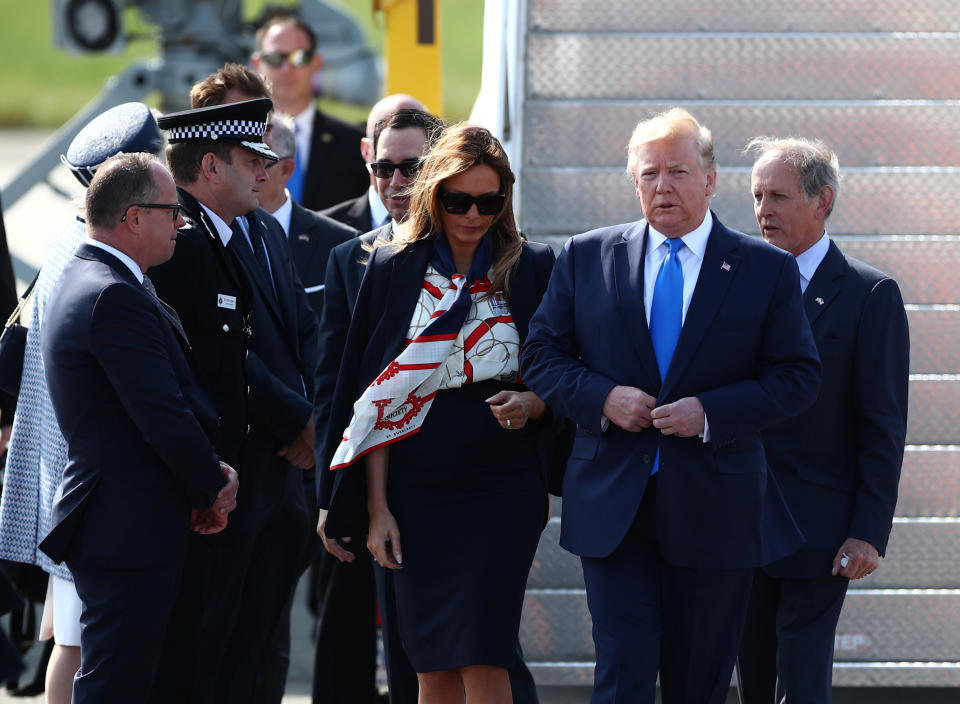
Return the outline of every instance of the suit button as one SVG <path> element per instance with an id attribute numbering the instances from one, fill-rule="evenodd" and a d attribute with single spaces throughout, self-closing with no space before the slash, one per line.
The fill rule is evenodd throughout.
<path id="1" fill-rule="evenodd" d="M 651 463 L 652 459 L 649 455 L 644 455 L 643 457 L 643 461 L 646 465 L 647 464 Z"/>
<path id="2" fill-rule="evenodd" d="M 251 388 L 249 385 L 246 388 L 246 392 L 248 396 L 251 392 Z"/>
<path id="3" fill-rule="evenodd" d="M 251 430 L 251 426 L 252 425 L 248 424 L 246 430 L 247 434 L 250 434 Z"/>
<path id="4" fill-rule="evenodd" d="M 228 333 L 230 330 L 230 328 L 228 324 L 224 324 L 222 327 L 222 329 L 224 333 Z"/>

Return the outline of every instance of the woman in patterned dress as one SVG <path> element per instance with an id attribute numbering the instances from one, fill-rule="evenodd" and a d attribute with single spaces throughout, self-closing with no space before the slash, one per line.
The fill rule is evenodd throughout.
<path id="1" fill-rule="evenodd" d="M 547 514 L 545 470 L 539 458 L 551 435 L 549 413 L 542 400 L 523 386 L 518 354 L 530 319 L 545 290 L 555 257 L 548 246 L 526 242 L 517 229 L 512 210 L 513 175 L 503 148 L 488 130 L 468 124 L 451 127 L 424 159 L 420 175 L 412 187 L 410 217 L 392 243 L 372 250 L 348 337 L 331 417 L 327 447 L 337 448 L 329 465 L 337 472 L 326 528 L 328 538 L 368 532 L 368 546 L 378 563 L 395 571 L 398 622 L 403 645 L 418 675 L 421 702 L 511 702 L 507 667 L 513 664 L 526 580 Z"/>

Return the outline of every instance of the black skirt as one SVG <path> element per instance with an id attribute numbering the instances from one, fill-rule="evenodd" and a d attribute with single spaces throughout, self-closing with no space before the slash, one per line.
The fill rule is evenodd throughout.
<path id="1" fill-rule="evenodd" d="M 507 386 L 489 380 L 458 389 L 439 392 L 419 432 L 390 446 L 388 501 L 399 527 L 404 569 L 395 572 L 397 610 L 400 634 L 411 662 L 418 673 L 478 665 L 508 667 L 513 663 L 526 582 L 546 515 L 547 499 L 536 456 L 537 423 L 532 421 L 524 428 L 507 430 L 499 425 L 484 400 Z"/>

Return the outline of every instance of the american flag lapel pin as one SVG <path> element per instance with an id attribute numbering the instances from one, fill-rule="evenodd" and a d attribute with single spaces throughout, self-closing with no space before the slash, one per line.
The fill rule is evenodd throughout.
<path id="1" fill-rule="evenodd" d="M 731 268 L 730 264 L 724 261 L 721 265 L 721 269 L 724 271 L 728 272 L 732 269 Z"/>
<path id="2" fill-rule="evenodd" d="M 310 241 L 310 237 L 306 234 L 302 234 L 298 235 L 298 240 L 301 241 L 309 242 Z"/>
<path id="3" fill-rule="evenodd" d="M 818 305 L 823 306 L 825 302 L 823 298 L 821 297 L 817 297 L 816 296 L 815 301 Z"/>

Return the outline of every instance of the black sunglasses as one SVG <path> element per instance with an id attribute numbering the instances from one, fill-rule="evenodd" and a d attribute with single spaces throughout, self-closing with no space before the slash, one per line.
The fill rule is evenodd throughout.
<path id="1" fill-rule="evenodd" d="M 120 221 L 125 222 L 129 208 L 136 207 L 154 209 L 166 209 L 172 211 L 172 221 L 176 222 L 179 216 L 182 205 L 178 204 L 166 204 L 144 203 L 134 203 L 129 205 L 128 205 Z"/>
<path id="2" fill-rule="evenodd" d="M 278 52 L 260 53 L 258 57 L 273 68 L 281 68 L 284 62 L 288 60 L 292 67 L 299 68 L 308 65 L 314 56 L 314 51 L 307 49 L 300 49 L 290 52 Z"/>
<path id="3" fill-rule="evenodd" d="M 422 164 L 420 159 L 413 158 L 406 159 L 399 163 L 395 163 L 388 161 L 375 161 L 367 164 L 367 170 L 377 178 L 384 179 L 392 178 L 395 170 L 399 169 L 402 175 L 407 178 L 414 178 L 420 170 Z"/>
<path id="4" fill-rule="evenodd" d="M 480 215 L 497 215 L 504 207 L 505 195 L 492 193 L 488 193 L 477 196 L 473 196 L 460 192 L 451 192 L 440 190 L 440 201 L 445 211 L 451 214 L 467 214 L 471 208 L 475 204 Z"/>

